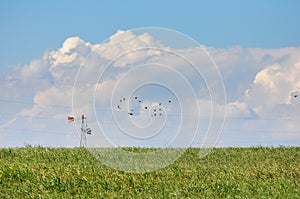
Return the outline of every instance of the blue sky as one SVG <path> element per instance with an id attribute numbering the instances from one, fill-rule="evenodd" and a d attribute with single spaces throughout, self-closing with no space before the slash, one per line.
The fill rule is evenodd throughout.
<path id="1" fill-rule="evenodd" d="M 1 1 L 0 12 L 0 24 L 1 34 L 0 41 L 1 67 L 27 63 L 28 61 L 38 57 L 47 49 L 58 48 L 67 37 L 77 36 L 92 43 L 100 43 L 119 29 L 129 29 L 149 26 L 170 28 L 185 33 L 200 43 L 208 46 L 221 47 L 227 47 L 237 45 L 244 47 L 277 48 L 291 46 L 298 46 L 300 42 L 299 12 L 300 2 L 296 0 L 278 1 L 239 1 L 235 0 L 221 1 L 160 1 L 156 0 L 152 1 L 70 1 L 66 0 L 58 1 L 13 1 Z"/>
<path id="2" fill-rule="evenodd" d="M 24 142 L 54 146 L 77 146 L 78 142 L 74 125 L 66 124 L 65 115 L 76 113 L 80 115 L 84 111 L 92 116 L 92 98 L 93 88 L 99 86 L 101 93 L 97 107 L 104 112 L 100 114 L 105 131 L 117 131 L 119 127 L 111 125 L 114 117 L 106 111 L 113 109 L 109 103 L 112 90 L 125 75 L 129 73 L 134 65 L 156 60 L 158 64 L 170 65 L 183 74 L 197 93 L 195 101 L 191 102 L 191 97 L 178 102 L 183 107 L 189 103 L 196 106 L 206 113 L 211 111 L 209 108 L 212 102 L 218 118 L 224 104 L 227 110 L 227 120 L 218 146 L 287 145 L 299 145 L 300 139 L 298 124 L 300 117 L 299 98 L 294 96 L 300 94 L 300 37 L 299 14 L 300 2 L 296 0 L 278 1 L 237 1 L 232 0 L 222 1 L 123 1 L 12 1 L 0 2 L 0 107 L 3 112 L 0 116 L 0 146 L 22 146 Z M 116 61 L 101 84 L 96 83 L 100 71 L 104 70 L 104 66 L 127 50 L 151 47 L 172 50 L 185 56 L 200 66 L 207 66 L 207 58 L 193 47 L 197 45 L 193 40 L 203 45 L 219 68 L 226 91 L 227 100 L 225 104 L 219 100 L 207 100 L 209 89 L 204 86 L 207 80 L 212 84 L 212 96 L 223 97 L 221 84 L 215 74 L 210 74 L 203 68 L 197 68 L 208 76 L 198 78 L 194 70 L 188 67 L 165 51 L 151 51 L 135 52 Z M 157 70 L 157 66 L 152 65 L 147 66 L 157 71 L 158 75 L 151 76 L 151 73 L 135 75 L 131 83 L 124 83 L 124 90 L 128 90 L 134 85 L 150 77 L 157 81 L 174 81 L 170 72 L 164 79 L 167 68 Z M 166 92 L 162 92 L 158 90 L 145 91 L 143 106 L 154 106 L 158 103 L 155 99 L 162 99 Z M 177 116 L 167 124 L 173 128 L 178 122 L 178 106 L 170 104 L 163 109 L 170 112 L 170 118 Z M 74 103 L 78 106 L 74 111 L 71 106 L 73 85 L 79 66 L 86 63 L 78 76 L 85 80 L 76 84 Z M 136 104 L 140 118 L 134 118 L 135 122 L 147 123 L 147 112 Z M 157 27 L 167 28 L 160 31 L 148 29 L 132 30 L 132 28 Z M 126 137 L 116 140 L 121 145 L 130 143 Z M 90 125 L 96 130 L 96 118 L 91 117 Z M 180 42 L 189 44 L 181 49 L 174 49 Z M 189 107 L 186 113 L 189 118 L 193 116 L 194 110 Z M 117 113 L 122 121 L 128 113 Z M 176 43 L 168 49 L 168 39 Z M 190 128 L 188 121 L 184 121 L 185 128 Z M 186 88 L 175 95 L 182 96 Z M 154 33 L 163 37 L 160 42 Z M 201 124 L 208 125 L 209 121 L 203 120 Z M 85 102 L 85 95 L 91 96 Z M 112 133 L 111 138 L 116 139 L 116 135 Z M 162 125 L 160 120 L 153 123 Z M 170 135 L 171 131 L 167 131 L 165 136 Z M 156 142 L 163 138 L 155 137 Z M 213 65 L 212 71 L 217 72 Z M 62 139 L 56 139 L 58 134 Z M 202 134 L 197 137 L 202 139 Z M 177 33 L 167 29 L 178 31 Z"/>

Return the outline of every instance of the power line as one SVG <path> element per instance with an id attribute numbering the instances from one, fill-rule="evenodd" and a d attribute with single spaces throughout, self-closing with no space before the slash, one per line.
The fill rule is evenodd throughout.
<path id="1" fill-rule="evenodd" d="M 227 136 L 228 136 L 228 133 L 231 132 L 242 132 L 240 133 L 247 132 L 253 133 L 255 134 L 259 132 L 263 132 L 280 135 L 288 133 L 294 133 L 292 134 L 300 133 L 300 130 L 296 130 L 274 129 L 249 129 L 227 128 L 223 128 L 222 130 L 223 134 L 225 131 Z M 0 131 L 3 130 L 18 131 L 30 133 L 38 133 L 55 134 L 64 135 L 73 134 L 72 132 L 64 133 L 56 131 L 43 130 L 39 129 L 24 129 L 9 127 L 2 127 L 4 128 L 0 128 Z M 196 129 L 192 127 L 180 127 L 170 126 L 166 126 L 162 128 L 162 130 L 167 129 L 180 129 L 178 128 L 185 129 Z M 112 122 L 105 122 L 101 124 L 104 125 L 115 126 L 116 124 Z M 206 131 L 209 129 L 198 129 L 198 130 L 207 132 Z"/>
<path id="2" fill-rule="evenodd" d="M 72 132 L 64 133 L 56 131 L 43 130 L 35 129 L 23 129 L 15 128 L 7 127 L 3 127 L 5 128 L 0 128 L 0 130 L 9 130 L 18 131 L 32 133 L 42 133 L 53 134 L 66 135 L 73 134 Z"/>
<path id="3" fill-rule="evenodd" d="M 48 75 L 50 76 L 38 77 L 31 77 L 27 79 L 24 79 L 20 77 L 8 77 L 10 78 L 0 76 L 0 82 L 5 82 L 9 83 L 14 82 L 20 83 L 29 82 L 48 81 L 52 85 L 60 85 L 73 87 L 74 85 L 75 82 L 76 84 L 76 85 L 83 84 L 88 84 L 95 83 L 93 84 L 99 83 L 97 78 L 95 81 L 81 80 L 79 82 L 78 78 L 77 81 L 75 77 L 76 76 L 75 74 L 69 79 L 55 79 L 55 77 L 51 76 L 51 74 Z M 76 80 L 76 82 L 74 81 Z"/>
<path id="4" fill-rule="evenodd" d="M 223 127 L 222 132 L 227 131 L 232 132 L 236 131 L 245 132 L 269 132 L 273 134 L 291 133 L 300 133 L 300 130 L 295 130 L 277 129 L 248 129 L 240 128 L 242 129 L 234 128 L 224 128 Z M 166 126 L 161 129 L 163 130 L 164 128 L 169 129 L 180 129 L 178 128 L 187 129 L 195 129 L 195 127 L 191 127 L 183 126 L 184 127 L 176 126 Z M 106 122 L 108 121 L 100 123 L 103 125 L 107 125 L 114 126 L 117 124 L 113 122 Z M 202 131 L 206 131 L 210 129 L 208 128 L 206 128 L 202 129 L 198 128 L 198 130 Z"/>
<path id="5" fill-rule="evenodd" d="M 73 108 L 72 105 L 66 105 L 52 104 L 44 104 L 32 102 L 28 102 L 19 100 L 0 99 L 0 102 L 6 103 L 17 104 L 34 105 L 47 107 L 62 108 L 67 108 L 71 109 Z M 97 109 L 97 111 L 101 111 L 110 112 L 116 109 L 107 108 L 103 108 L 101 109 Z M 71 102 L 69 103 L 71 104 Z"/>
<path id="6" fill-rule="evenodd" d="M 245 122 L 248 121 L 297 121 L 300 119 L 296 118 L 246 118 L 240 117 L 242 118 L 225 118 L 225 123 L 236 120 L 241 120 Z M 47 120 L 64 120 L 64 118 L 59 118 L 43 116 L 27 115 L 18 115 L 1 113 L 3 114 L 0 118 L 0 120 L 3 120 L 16 117 L 17 118 L 29 118 Z M 208 117 L 197 118 L 197 117 L 192 115 L 188 115 L 186 116 L 193 117 L 198 120 L 199 118 L 199 121 L 204 120 L 210 120 L 210 118 Z M 177 117 L 181 117 L 181 115 L 171 114 L 170 115 Z M 149 118 L 149 116 L 144 116 L 146 117 L 138 117 L 141 118 Z M 108 112 L 108 110 L 100 110 L 103 112 Z M 220 120 L 223 120 L 221 117 Z M 185 117 L 184 115 L 183 117 Z"/>
<path id="7" fill-rule="evenodd" d="M 244 117 L 234 117 L 226 118 L 225 116 L 225 121 L 237 120 L 252 121 L 289 121 L 298 120 L 299 118 L 286 117 L 270 118 L 254 117 L 256 118 Z M 19 100 L 15 100 L 3 99 L 0 98 L 0 102 L 7 103 L 18 104 L 35 105 L 43 107 L 60 108 L 68 109 L 72 109 L 72 105 L 66 106 L 68 105 L 50 104 L 43 104 L 32 102 L 28 102 Z M 212 118 L 209 116 L 204 116 L 192 114 L 169 113 L 168 113 L 165 115 L 168 117 L 190 117 L 198 119 L 218 119 L 216 118 Z M 108 112 L 117 111 L 116 109 L 112 108 L 96 108 L 96 112 Z M 18 115 L 15 117 L 26 117 L 30 118 L 49 119 L 57 119 L 55 118 L 50 117 L 30 116 Z M 221 116 L 219 119 L 223 119 Z M 144 116 L 147 117 L 149 116 Z"/>
<path id="8" fill-rule="evenodd" d="M 277 129 L 237 129 L 239 128 L 234 129 L 228 128 L 229 129 L 224 128 L 223 131 L 228 131 L 235 132 L 233 131 L 248 132 L 254 132 L 252 133 L 261 132 L 268 132 L 277 134 L 288 133 L 300 133 L 300 130 L 293 130 Z"/>
<path id="9" fill-rule="evenodd" d="M 65 119 L 50 117 L 44 117 L 38 116 L 22 115 L 12 115 L 5 117 L 6 119 L 11 118 L 15 118 L 13 117 L 20 118 L 32 118 L 36 119 L 49 120 L 63 120 Z M 0 120 L 2 119 L 3 121 L 3 118 L 0 118 Z"/>
<path id="10" fill-rule="evenodd" d="M 0 102 L 9 103 L 25 104 L 30 105 L 35 105 L 40 106 L 51 107 L 66 108 L 71 108 L 72 106 L 61 105 L 51 104 L 42 104 L 31 102 L 27 102 L 15 100 L 1 99 L 0 98 Z"/>

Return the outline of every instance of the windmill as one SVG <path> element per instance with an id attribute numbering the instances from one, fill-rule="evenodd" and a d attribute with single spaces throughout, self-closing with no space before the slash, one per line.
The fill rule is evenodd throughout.
<path id="1" fill-rule="evenodd" d="M 83 114 L 81 117 L 76 120 L 80 120 L 81 118 L 81 130 L 80 143 L 80 147 L 86 147 L 87 145 L 86 135 L 91 135 L 92 130 L 87 125 L 87 121 L 86 123 L 87 116 L 86 118 Z M 68 116 L 67 118 L 68 122 L 74 122 L 75 120 L 76 119 L 72 116 Z"/>

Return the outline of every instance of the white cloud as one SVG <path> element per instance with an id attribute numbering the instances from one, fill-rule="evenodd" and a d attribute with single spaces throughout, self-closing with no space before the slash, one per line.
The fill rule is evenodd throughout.
<path id="1" fill-rule="evenodd" d="M 147 47 L 158 48 L 165 48 L 159 41 L 155 41 L 152 36 L 147 33 L 144 33 L 140 35 L 135 35 L 132 31 L 128 31 L 118 30 L 117 33 L 111 36 L 108 41 L 102 44 L 97 44 L 93 46 L 93 51 L 98 54 L 102 57 L 107 60 L 113 60 L 121 56 L 123 56 L 113 65 L 120 67 L 135 63 L 140 60 L 143 60 L 153 55 L 158 55 L 161 53 L 156 50 L 146 49 Z"/>
<path id="2" fill-rule="evenodd" d="M 49 64 L 47 61 L 47 57 L 48 53 L 47 52 L 43 55 L 42 59 L 39 59 L 31 61 L 28 65 L 26 65 L 21 69 L 21 73 L 20 75 L 23 81 L 30 81 L 31 78 L 35 79 L 38 78 L 41 80 L 46 77 L 47 77 L 49 73 L 48 68 L 49 68 Z"/>
<path id="3" fill-rule="evenodd" d="M 4 129 L 11 126 L 12 125 L 16 122 L 17 118 L 15 117 L 14 117 L 10 119 L 3 124 L 0 125 L 0 129 Z"/>
<path id="4" fill-rule="evenodd" d="M 24 84 L 27 86 L 34 104 L 33 106 L 19 109 L 16 115 L 23 116 L 40 116 L 63 120 L 66 115 L 71 114 L 72 94 L 73 94 L 74 115 L 87 114 L 92 121 L 93 128 L 97 129 L 94 108 L 103 110 L 98 113 L 106 121 L 111 119 L 111 108 L 115 108 L 116 99 L 112 99 L 113 93 L 118 100 L 123 96 L 129 97 L 135 88 L 147 80 L 158 82 L 167 87 L 175 87 L 170 91 L 176 91 L 181 100 L 181 105 L 185 114 L 190 116 L 197 115 L 195 106 L 199 108 L 201 117 L 209 117 L 212 110 L 215 117 L 223 117 L 224 107 L 222 100 L 222 87 L 218 84 L 216 72 L 202 47 L 194 47 L 176 50 L 165 46 L 163 41 L 157 41 L 149 33 L 137 34 L 131 31 L 119 31 L 102 44 L 92 44 L 77 37 L 71 37 L 65 40 L 61 48 L 55 49 L 50 52 L 45 52 L 43 56 L 18 69 L 9 76 L 18 78 L 22 81 L 9 80 L 5 86 L 1 85 L 1 92 L 9 92 L 10 89 L 14 89 L 13 93 L 24 93 Z M 290 95 L 300 92 L 300 48 L 266 49 L 245 49 L 237 46 L 225 49 L 219 49 L 211 47 L 206 48 L 218 66 L 223 78 L 227 92 L 228 102 L 226 106 L 228 118 L 243 118 L 296 117 L 300 116 L 299 100 Z M 146 95 L 144 103 L 151 104 L 150 98 L 163 92 L 154 92 Z M 196 94 L 196 100 L 190 92 L 185 80 L 189 81 Z M 186 62 L 180 56 L 184 57 L 197 67 L 203 76 L 198 75 L 197 70 Z M 110 68 L 106 64 L 119 57 Z M 295 129 L 296 125 L 290 123 L 288 129 Z M 194 125 L 191 119 L 191 123 L 185 122 L 185 126 Z M 167 111 L 174 111 L 174 107 L 167 107 Z M 135 66 L 144 66 L 140 72 Z M 73 84 L 77 74 L 77 81 L 73 89 Z M 177 73 L 186 78 L 181 80 Z M 157 63 L 161 65 L 148 65 L 150 63 Z M 130 52 L 122 56 L 118 57 L 126 52 Z M 286 126 L 286 123 L 282 123 L 282 127 Z M 123 88 L 114 90 L 115 87 Z M 209 92 L 205 86 L 209 86 Z M 151 48 L 162 48 L 156 50 Z"/>
<path id="5" fill-rule="evenodd" d="M 49 57 L 51 65 L 50 70 L 55 67 L 59 65 L 67 65 L 71 66 L 75 64 L 81 64 L 81 63 L 85 57 L 89 54 L 91 46 L 91 44 L 87 42 L 85 42 L 78 37 L 70 37 L 65 40 L 61 48 L 55 51 L 50 52 Z"/>
<path id="6" fill-rule="evenodd" d="M 249 105 L 243 102 L 236 101 L 234 102 L 230 102 L 227 104 L 226 111 L 226 116 L 230 118 L 236 118 L 234 117 L 241 118 L 250 118 L 254 116 L 255 116 L 253 112 L 249 106 Z"/>
<path id="7" fill-rule="evenodd" d="M 41 116 L 58 118 L 63 119 L 65 118 L 66 111 L 70 112 L 71 108 L 72 105 L 70 100 L 72 97 L 72 89 L 68 87 L 66 88 L 61 88 L 51 87 L 47 89 L 46 90 L 37 92 L 34 97 L 34 105 L 32 109 L 25 109 L 20 112 L 20 115 L 25 116 Z M 61 116 L 64 115 L 63 117 Z"/>
<path id="8" fill-rule="evenodd" d="M 291 65 L 271 65 L 263 69 L 257 73 L 253 82 L 250 88 L 245 91 L 245 101 L 251 106 L 258 112 L 262 114 L 267 111 L 271 111 L 275 107 L 282 104 L 291 104 L 291 93 L 299 90 L 300 78 L 300 70 L 299 63 L 295 63 Z"/>

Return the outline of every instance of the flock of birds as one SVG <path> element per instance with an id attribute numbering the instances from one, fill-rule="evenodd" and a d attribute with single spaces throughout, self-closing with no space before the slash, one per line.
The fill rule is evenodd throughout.
<path id="1" fill-rule="evenodd" d="M 152 105 L 152 107 L 146 106 L 139 105 L 138 107 L 139 107 L 145 110 L 151 110 L 151 117 L 163 116 L 164 111 L 163 107 L 162 102 L 158 102 L 156 105 Z M 132 103 L 136 104 L 137 103 L 141 104 L 142 102 L 143 101 L 136 96 L 133 99 Z M 127 113 L 131 116 L 135 115 L 135 112 L 134 108 L 131 108 L 129 112 Z M 119 104 L 116 106 L 118 110 L 124 110 L 124 109 L 121 104 Z M 119 100 L 120 103 L 126 102 L 124 101 L 128 100 L 124 97 Z M 168 100 L 167 103 L 172 103 L 172 101 L 170 100 Z"/>

